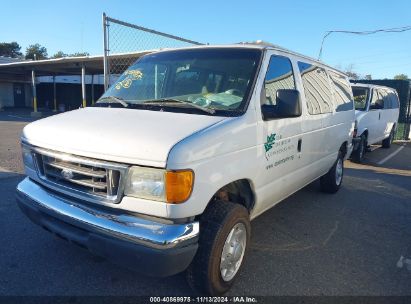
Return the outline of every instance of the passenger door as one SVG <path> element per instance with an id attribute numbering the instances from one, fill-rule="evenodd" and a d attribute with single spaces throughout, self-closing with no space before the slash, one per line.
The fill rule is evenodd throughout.
<path id="1" fill-rule="evenodd" d="M 303 161 L 305 180 L 307 183 L 327 172 L 337 158 L 331 160 L 331 151 L 335 138 L 329 134 L 328 126 L 332 123 L 333 100 L 332 93 L 328 77 L 324 69 L 308 62 L 299 61 L 298 66 L 301 78 L 303 96 L 302 101 L 306 108 L 302 124 L 302 131 L 304 135 L 304 157 Z"/>
<path id="2" fill-rule="evenodd" d="M 301 155 L 301 150 L 304 150 L 305 143 L 301 134 L 301 125 L 302 117 L 279 117 L 265 121 L 261 116 L 259 123 L 260 135 L 263 139 L 260 150 L 262 155 L 258 157 L 259 165 L 259 169 L 256 181 L 259 192 L 259 200 L 261 203 L 255 207 L 254 214 L 258 214 L 269 208 L 277 202 L 283 199 L 300 188 L 302 184 L 302 178 L 300 172 L 302 166 Z M 276 97 L 278 89 L 296 89 L 293 67 L 289 58 L 284 56 L 278 55 L 272 52 L 268 52 L 268 64 L 262 89 L 261 104 L 274 105 L 277 103 Z"/>
<path id="3" fill-rule="evenodd" d="M 381 122 L 381 108 L 383 108 L 383 102 L 381 97 L 378 93 L 378 90 L 374 88 L 372 91 L 372 95 L 370 100 L 369 109 L 367 114 L 368 128 L 368 143 L 373 144 L 379 141 L 383 136 L 384 131 L 383 129 L 383 125 Z"/>

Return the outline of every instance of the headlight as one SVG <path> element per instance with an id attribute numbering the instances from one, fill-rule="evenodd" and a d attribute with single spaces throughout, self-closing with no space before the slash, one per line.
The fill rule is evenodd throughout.
<path id="1" fill-rule="evenodd" d="M 191 194 L 194 176 L 192 170 L 168 171 L 161 169 L 148 168 L 132 166 L 129 171 L 124 191 L 125 195 L 151 200 L 173 203 L 180 203 L 186 201 Z"/>
<path id="2" fill-rule="evenodd" d="M 22 156 L 24 165 L 29 168 L 34 170 L 35 168 L 33 157 L 32 153 L 30 149 L 24 145 L 22 145 Z"/>

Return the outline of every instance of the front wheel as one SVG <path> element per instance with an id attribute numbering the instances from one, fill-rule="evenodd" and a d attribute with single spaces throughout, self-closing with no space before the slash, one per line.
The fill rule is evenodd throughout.
<path id="1" fill-rule="evenodd" d="M 357 148 L 352 154 L 352 160 L 358 163 L 362 163 L 367 147 L 366 138 L 364 134 L 361 136 L 360 142 Z"/>
<path id="2" fill-rule="evenodd" d="M 339 189 L 342 183 L 344 169 L 343 164 L 344 159 L 343 158 L 341 151 L 339 151 L 337 160 L 329 171 L 328 173 L 321 177 L 320 181 L 321 185 L 321 189 L 323 192 L 332 193 L 336 193 Z"/>
<path id="3" fill-rule="evenodd" d="M 242 266 L 247 250 L 249 244 L 251 228 L 247 209 L 240 205 L 229 202 L 215 201 L 209 205 L 201 217 L 200 222 L 200 230 L 199 247 L 196 256 L 187 271 L 187 281 L 192 288 L 208 295 L 221 295 L 230 289 Z"/>

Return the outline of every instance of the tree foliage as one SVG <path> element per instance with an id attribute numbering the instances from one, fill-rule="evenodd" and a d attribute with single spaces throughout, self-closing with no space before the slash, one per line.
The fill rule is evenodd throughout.
<path id="1" fill-rule="evenodd" d="M 62 51 L 59 51 L 55 53 L 51 58 L 61 58 L 66 57 L 69 55 L 67 54 Z"/>
<path id="2" fill-rule="evenodd" d="M 87 52 L 75 52 L 77 53 L 70 54 L 69 57 L 77 57 L 87 56 L 91 55 Z"/>
<path id="3" fill-rule="evenodd" d="M 21 47 L 17 42 L 12 42 L 8 43 L 4 42 L 2 43 L 0 43 L 0 56 L 15 58 L 18 58 L 22 56 L 22 55 L 21 51 L 20 53 Z"/>
<path id="4" fill-rule="evenodd" d="M 355 80 L 357 80 L 361 77 L 355 72 L 351 71 L 347 71 L 345 72 L 349 78 Z"/>
<path id="5" fill-rule="evenodd" d="M 409 79 L 408 75 L 404 74 L 398 74 L 394 76 L 394 79 L 397 80 L 407 80 Z"/>
<path id="6" fill-rule="evenodd" d="M 67 54 L 62 51 L 58 51 L 58 52 L 54 54 L 51 58 L 56 58 L 73 57 L 77 57 L 88 56 L 91 55 L 87 52 L 78 52 L 71 54 Z"/>
<path id="7" fill-rule="evenodd" d="M 37 60 L 43 59 L 47 59 L 48 56 L 46 48 L 37 43 L 35 44 L 33 44 L 26 48 L 26 52 L 25 57 L 27 59 L 33 59 L 34 61 L 35 54 Z"/>

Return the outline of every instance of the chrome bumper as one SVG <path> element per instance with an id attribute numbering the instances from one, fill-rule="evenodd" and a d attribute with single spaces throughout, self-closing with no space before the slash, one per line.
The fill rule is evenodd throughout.
<path id="1" fill-rule="evenodd" d="M 181 224 L 166 224 L 127 214 L 118 214 L 118 210 L 112 213 L 83 205 L 65 198 L 58 196 L 39 185 L 26 177 L 17 187 L 17 200 L 28 205 L 35 205 L 33 207 L 51 216 L 59 219 L 67 223 L 85 230 L 101 234 L 148 247 L 158 249 L 167 249 L 184 246 L 187 243 L 192 243 L 197 240 L 199 233 L 199 222 L 193 222 Z"/>

